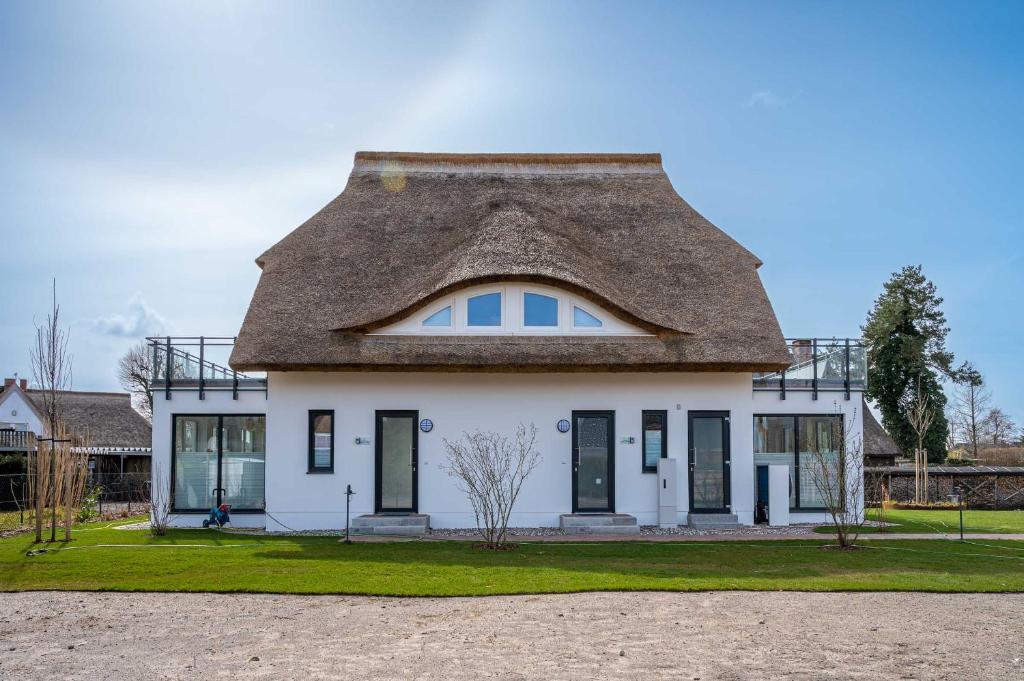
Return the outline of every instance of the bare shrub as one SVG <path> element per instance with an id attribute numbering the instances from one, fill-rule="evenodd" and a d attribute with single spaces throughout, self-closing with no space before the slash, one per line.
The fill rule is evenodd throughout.
<path id="1" fill-rule="evenodd" d="M 163 466 L 155 463 L 152 468 L 150 499 L 150 522 L 152 534 L 156 536 L 165 536 L 170 523 L 170 490 Z"/>
<path id="2" fill-rule="evenodd" d="M 855 545 L 866 518 L 861 505 L 864 489 L 864 469 L 861 437 L 849 435 L 858 413 L 855 413 L 844 429 L 842 418 L 835 419 L 828 448 L 823 446 L 819 439 L 810 450 L 810 476 L 834 526 L 839 546 L 846 549 Z"/>
<path id="3" fill-rule="evenodd" d="M 494 432 L 464 432 L 462 439 L 455 442 L 443 440 L 449 459 L 444 467 L 450 475 L 458 480 L 460 488 L 470 500 L 475 516 L 477 527 L 488 548 L 499 549 L 505 544 L 509 519 L 524 481 L 540 462 L 540 455 L 535 448 L 537 428 L 532 422 L 529 427 L 519 423 L 512 439 Z"/>

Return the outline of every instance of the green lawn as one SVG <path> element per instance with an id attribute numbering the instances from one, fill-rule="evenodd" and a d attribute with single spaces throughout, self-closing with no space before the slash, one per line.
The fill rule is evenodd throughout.
<path id="1" fill-rule="evenodd" d="M 887 528 L 871 527 L 862 528 L 864 533 L 877 533 L 881 532 L 896 533 L 959 533 L 959 512 L 955 510 L 887 510 L 884 517 L 885 521 L 895 525 Z M 969 510 L 964 512 L 964 533 L 1013 533 L 1024 534 L 1024 511 L 999 511 Z M 879 510 L 875 507 L 867 510 L 868 520 L 880 520 Z M 832 529 L 826 526 L 816 530 L 822 533 L 832 533 Z"/>
<path id="2" fill-rule="evenodd" d="M 418 541 L 345 545 L 332 537 L 280 537 L 250 536 L 207 530 L 177 530 L 157 539 L 146 532 L 91 528 L 75 531 L 73 543 L 49 545 L 46 555 L 25 556 L 33 547 L 31 534 L 0 540 L 0 590 L 66 589 L 85 590 L 325 593 L 445 596 L 621 590 L 815 590 L 1024 591 L 1024 542 L 985 542 L 984 546 L 937 540 L 869 542 L 865 550 L 846 552 L 822 549 L 823 541 L 701 542 L 535 543 L 498 553 L 482 550 L 465 541 Z"/>

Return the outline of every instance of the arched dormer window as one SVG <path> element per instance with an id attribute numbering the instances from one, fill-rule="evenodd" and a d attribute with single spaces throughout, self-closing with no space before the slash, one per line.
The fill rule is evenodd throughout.
<path id="1" fill-rule="evenodd" d="M 566 290 L 543 284 L 509 282 L 498 284 L 483 284 L 456 291 L 412 313 L 406 318 L 373 332 L 373 335 L 571 335 L 651 335 L 646 331 L 625 321 L 594 303 Z"/>

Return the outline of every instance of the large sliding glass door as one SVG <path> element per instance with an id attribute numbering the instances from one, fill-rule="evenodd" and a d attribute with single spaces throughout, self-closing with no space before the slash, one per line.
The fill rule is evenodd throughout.
<path id="1" fill-rule="evenodd" d="M 173 447 L 173 512 L 207 512 L 212 505 L 230 504 L 233 511 L 261 511 L 265 505 L 265 415 L 173 415 L 174 440 Z"/>

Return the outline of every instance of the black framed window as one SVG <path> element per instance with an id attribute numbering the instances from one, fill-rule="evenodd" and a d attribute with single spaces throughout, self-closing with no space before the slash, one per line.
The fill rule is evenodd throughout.
<path id="1" fill-rule="evenodd" d="M 308 473 L 333 473 L 334 469 L 334 410 L 309 410 L 309 419 L 308 464 Z"/>
<path id="2" fill-rule="evenodd" d="M 815 468 L 823 459 L 839 465 L 839 449 L 843 435 L 843 416 L 831 414 L 823 415 L 801 414 L 769 415 L 754 415 L 754 467 L 759 465 L 782 464 L 789 466 L 790 476 L 790 507 L 792 511 L 825 511 L 825 501 L 816 481 Z M 831 476 L 835 480 L 840 476 Z"/>
<path id="3" fill-rule="evenodd" d="M 656 472 L 658 459 L 667 457 L 667 410 L 643 410 L 642 415 L 643 428 L 642 433 L 642 472 Z"/>
<path id="4" fill-rule="evenodd" d="M 265 472 L 266 442 L 265 415 L 259 414 L 173 414 L 172 419 L 172 511 L 206 513 L 212 505 L 229 504 L 234 512 L 261 512 L 265 505 Z"/>

